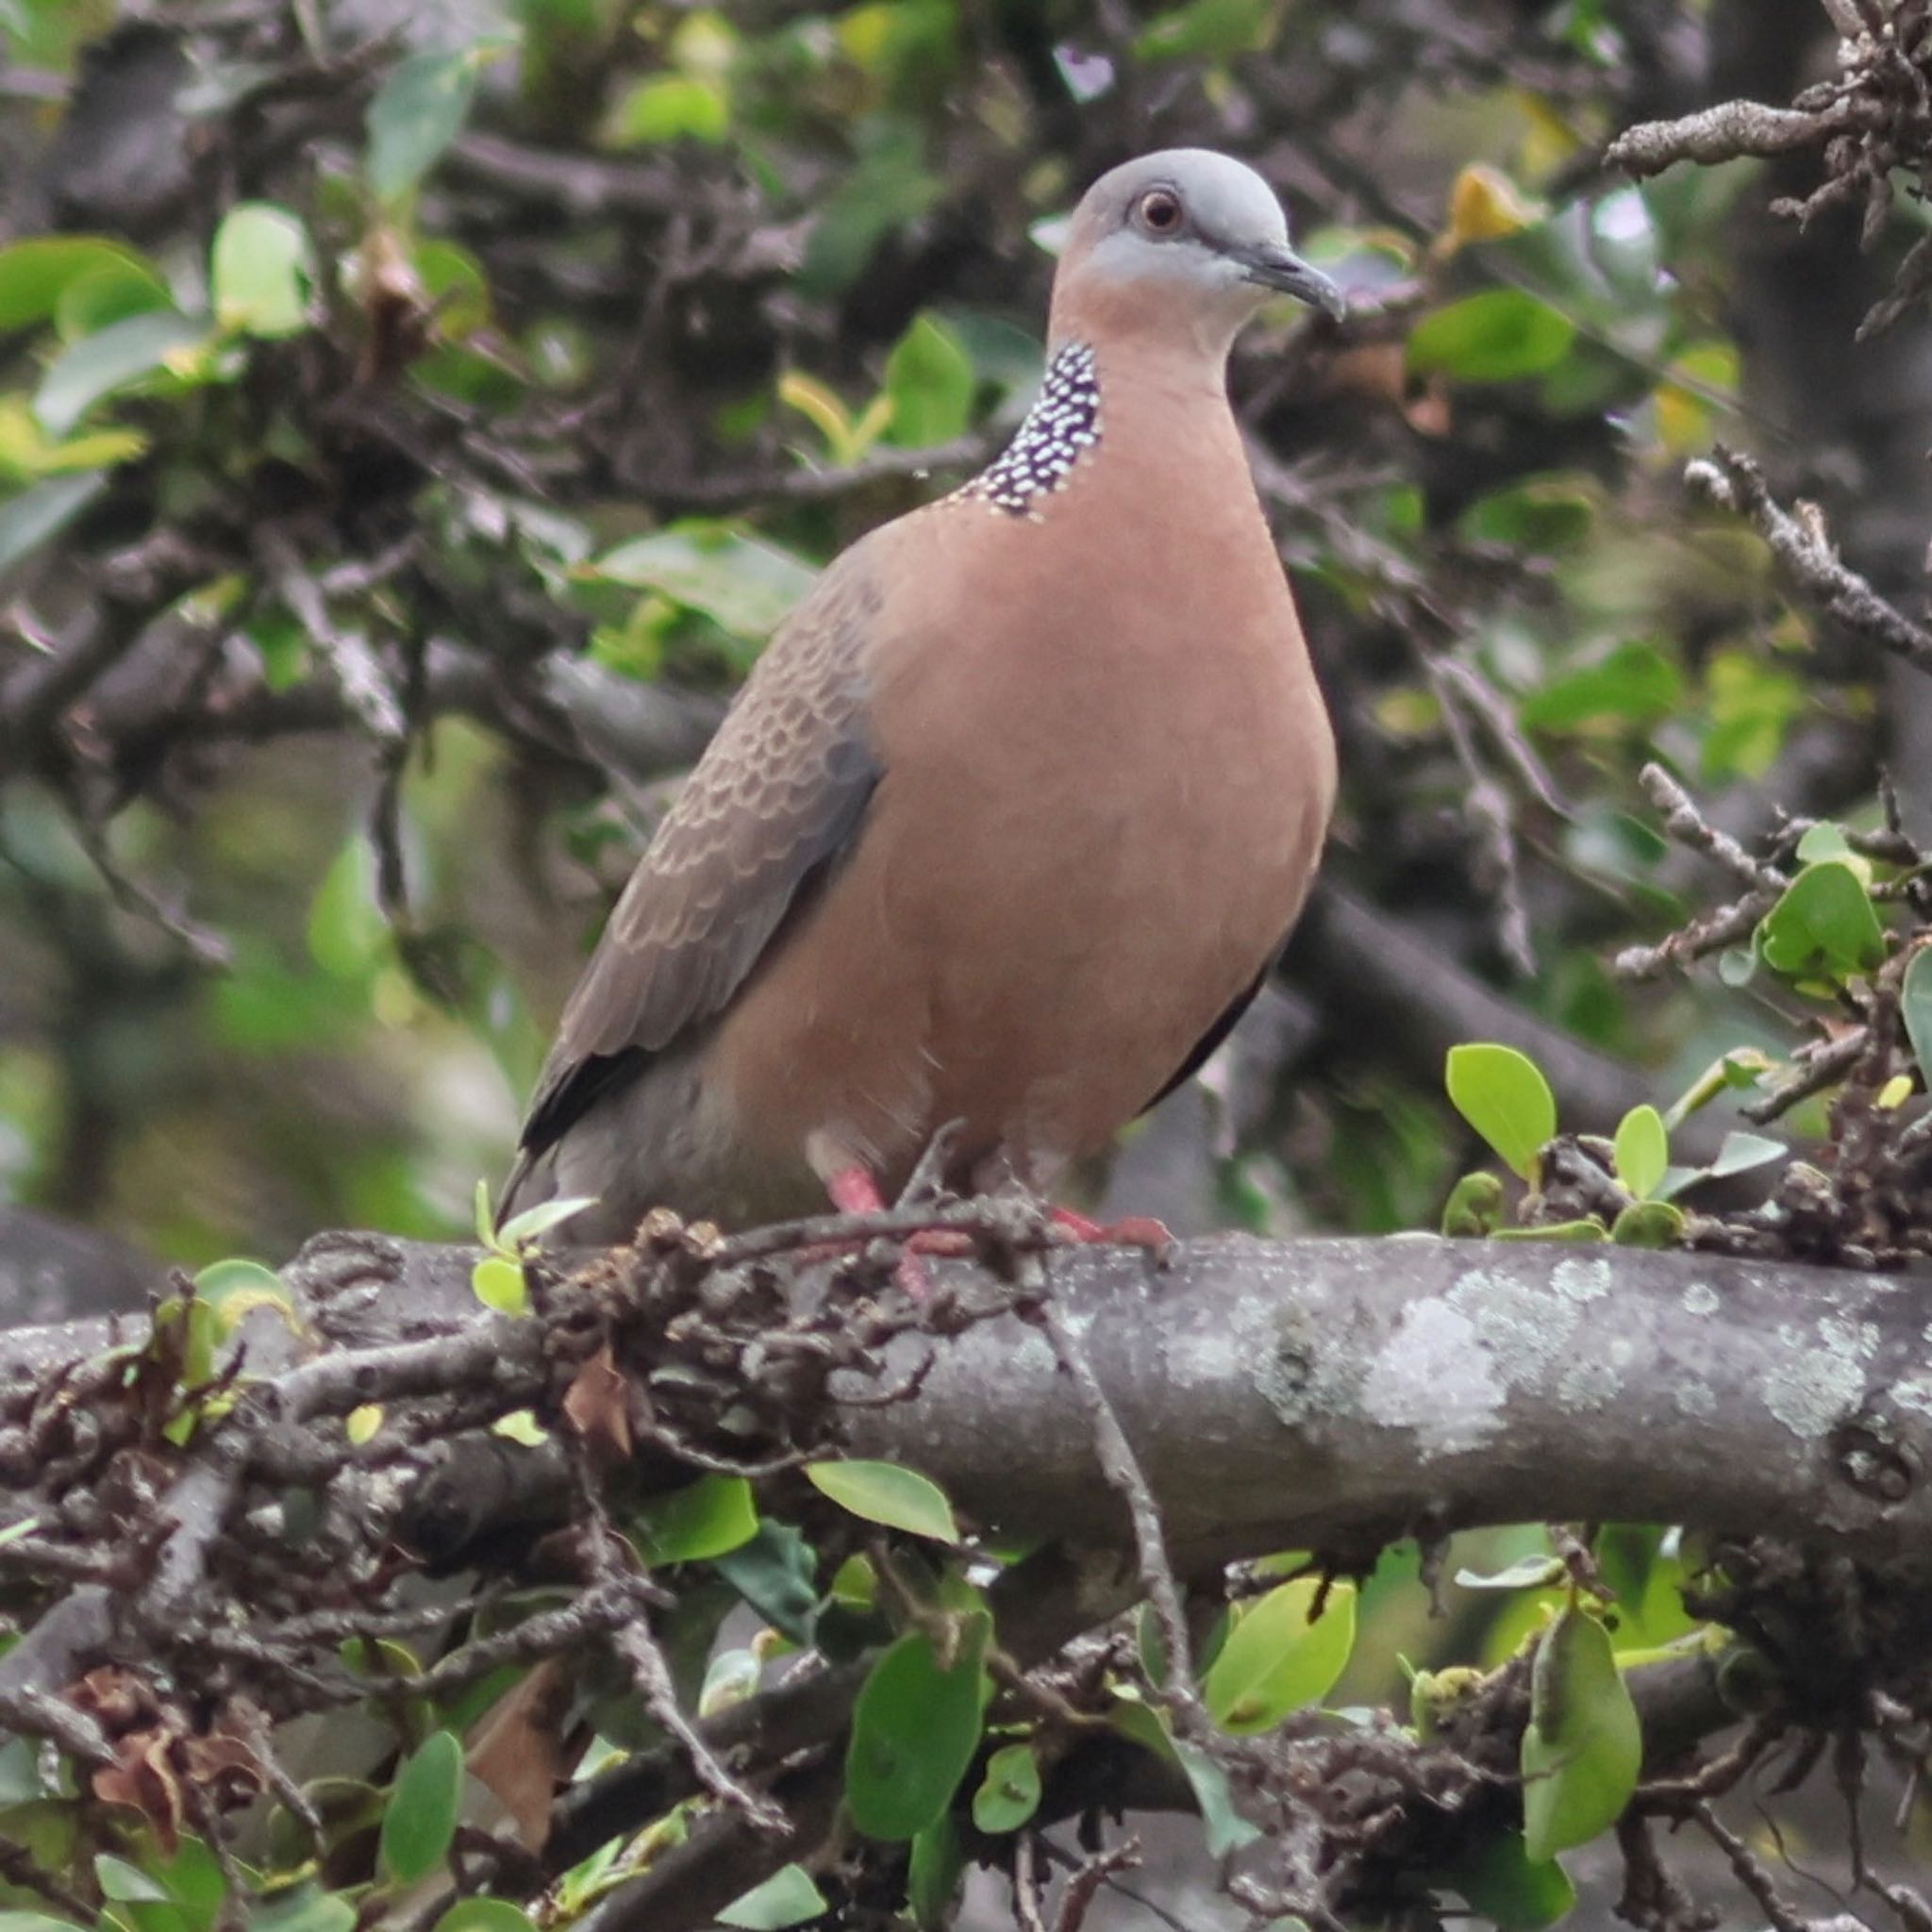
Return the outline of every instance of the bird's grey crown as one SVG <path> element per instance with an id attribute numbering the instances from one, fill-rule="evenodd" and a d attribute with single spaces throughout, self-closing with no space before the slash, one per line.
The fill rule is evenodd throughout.
<path id="1" fill-rule="evenodd" d="M 1187 210 L 1191 234 L 1212 247 L 1284 245 L 1290 241 L 1287 220 L 1278 197 L 1263 177 L 1245 163 L 1211 149 L 1185 148 L 1161 151 L 1124 163 L 1100 178 L 1089 192 L 1090 198 L 1104 200 L 1119 221 L 1148 189 L 1166 186 L 1177 193 Z"/>
<path id="2" fill-rule="evenodd" d="M 1060 489 L 1083 455 L 1097 444 L 1101 435 L 1100 394 L 1094 352 L 1089 344 L 1072 340 L 1060 345 L 1048 365 L 1040 392 L 1002 455 L 958 493 L 982 500 L 998 509 L 1020 517 L 1032 514 L 1036 498 Z"/>

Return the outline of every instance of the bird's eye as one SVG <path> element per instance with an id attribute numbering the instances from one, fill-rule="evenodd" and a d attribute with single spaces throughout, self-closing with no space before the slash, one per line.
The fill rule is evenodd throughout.
<path id="1" fill-rule="evenodd" d="M 1158 237 L 1171 236 L 1178 232 L 1184 225 L 1185 211 L 1179 197 L 1170 190 L 1158 188 L 1148 191 L 1141 199 L 1135 210 L 1137 222 L 1143 231 Z"/>

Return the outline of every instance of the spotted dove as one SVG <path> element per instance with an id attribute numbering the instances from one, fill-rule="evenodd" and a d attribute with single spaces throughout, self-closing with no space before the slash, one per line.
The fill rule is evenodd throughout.
<path id="1" fill-rule="evenodd" d="M 1219 153 L 1177 149 L 1118 166 L 1089 190 L 1073 218 L 1053 290 L 1047 370 L 1040 394 L 1003 455 L 962 489 L 870 532 L 838 558 L 776 634 L 637 867 L 567 1008 L 525 1125 L 503 1211 L 558 1195 L 595 1197 L 562 1231 L 568 1241 L 622 1240 L 654 1204 L 733 1225 L 894 1197 L 942 1129 L 941 1179 L 962 1191 L 1019 1185 L 1038 1191 L 1197 1068 L 1256 992 L 1297 916 L 1317 864 L 1335 788 L 1332 735 L 1278 555 L 1259 507 L 1224 382 L 1231 340 L 1276 290 L 1341 313 L 1340 291 L 1292 252 L 1280 204 L 1257 174 Z"/>

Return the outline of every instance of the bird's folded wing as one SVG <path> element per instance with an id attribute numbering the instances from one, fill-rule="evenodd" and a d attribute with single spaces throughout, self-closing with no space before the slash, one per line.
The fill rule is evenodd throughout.
<path id="1" fill-rule="evenodd" d="M 749 974 L 799 896 L 835 863 L 854 837 L 880 772 L 867 739 L 865 667 L 881 601 L 864 541 L 837 559 L 775 635 L 629 880 L 565 1011 L 523 1131 L 519 1173 L 555 1142 L 612 1081 L 721 1011 Z"/>

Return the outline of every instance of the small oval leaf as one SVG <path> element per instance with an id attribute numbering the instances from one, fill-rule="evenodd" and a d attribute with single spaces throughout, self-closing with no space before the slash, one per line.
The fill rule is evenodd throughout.
<path id="1" fill-rule="evenodd" d="M 230 208 L 216 232 L 210 255 L 210 284 L 218 325 L 262 339 L 294 335 L 308 326 L 308 308 L 315 273 L 313 251 L 302 222 L 290 210 L 271 204 L 243 202 Z"/>
<path id="2" fill-rule="evenodd" d="M 777 1932 L 827 1911 L 827 1902 L 805 1869 L 793 1862 L 784 1866 L 718 1913 L 718 1924 L 746 1932 Z"/>
<path id="3" fill-rule="evenodd" d="M 436 1922 L 435 1932 L 533 1932 L 532 1921 L 522 1908 L 508 1901 L 476 1897 L 458 1901 Z"/>
<path id="4" fill-rule="evenodd" d="M 1850 864 L 1841 859 L 1825 859 L 1806 865 L 1757 927 L 1758 949 L 1769 966 L 1793 978 L 1827 977 L 1839 979 L 1875 969 L 1885 958 L 1885 936 L 1864 882 Z"/>
<path id="5" fill-rule="evenodd" d="M 528 1311 L 528 1291 L 524 1268 L 520 1263 L 500 1256 L 489 1256 L 475 1263 L 472 1271 L 472 1287 L 477 1300 L 495 1312 L 511 1316 L 522 1316 Z"/>
<path id="6" fill-rule="evenodd" d="M 1321 1578 L 1309 1576 L 1279 1585 L 1240 1611 L 1201 1687 L 1208 1710 L 1223 1728 L 1241 1736 L 1270 1729 L 1291 1711 L 1321 1700 L 1339 1679 L 1353 1647 L 1356 1629 L 1356 1589 L 1352 1583 L 1331 1583 L 1321 1618 L 1310 1623 L 1310 1613 L 1321 1589 Z"/>
<path id="7" fill-rule="evenodd" d="M 713 1473 L 667 1494 L 652 1498 L 642 1508 L 635 1527 L 634 1542 L 644 1564 L 651 1567 L 719 1557 L 748 1543 L 758 1532 L 758 1520 L 749 1482 L 741 1477 Z"/>
<path id="8" fill-rule="evenodd" d="M 828 1498 L 861 1519 L 956 1545 L 961 1540 L 951 1507 L 942 1491 L 926 1476 L 893 1464 L 875 1461 L 847 1460 L 806 1464 L 803 1474 Z"/>
<path id="9" fill-rule="evenodd" d="M 451 1731 L 434 1732 L 404 1763 L 394 1782 L 380 1831 L 380 1857 L 384 1871 L 397 1884 L 410 1886 L 440 1867 L 454 1838 L 465 1771 L 461 1742 Z"/>
<path id="10" fill-rule="evenodd" d="M 1495 1042 L 1474 1042 L 1455 1046 L 1448 1053 L 1445 1082 L 1449 1097 L 1460 1114 L 1509 1167 L 1525 1180 L 1532 1179 L 1539 1152 L 1557 1134 L 1557 1106 L 1545 1077 L 1532 1060 L 1516 1049 Z"/>
<path id="11" fill-rule="evenodd" d="M 1039 1765 L 1031 1744 L 1022 1742 L 1002 1747 L 990 1757 L 983 1778 L 973 1801 L 972 1815 L 976 1829 L 990 1836 L 1015 1831 L 1035 1814 L 1041 1801 L 1042 1789 Z"/>
<path id="12" fill-rule="evenodd" d="M 1662 1180 L 1669 1164 L 1669 1138 L 1663 1117 L 1656 1108 L 1647 1104 L 1631 1108 L 1619 1124 L 1614 1140 L 1614 1161 L 1618 1178 L 1632 1195 L 1641 1201 L 1652 1194 Z"/>

